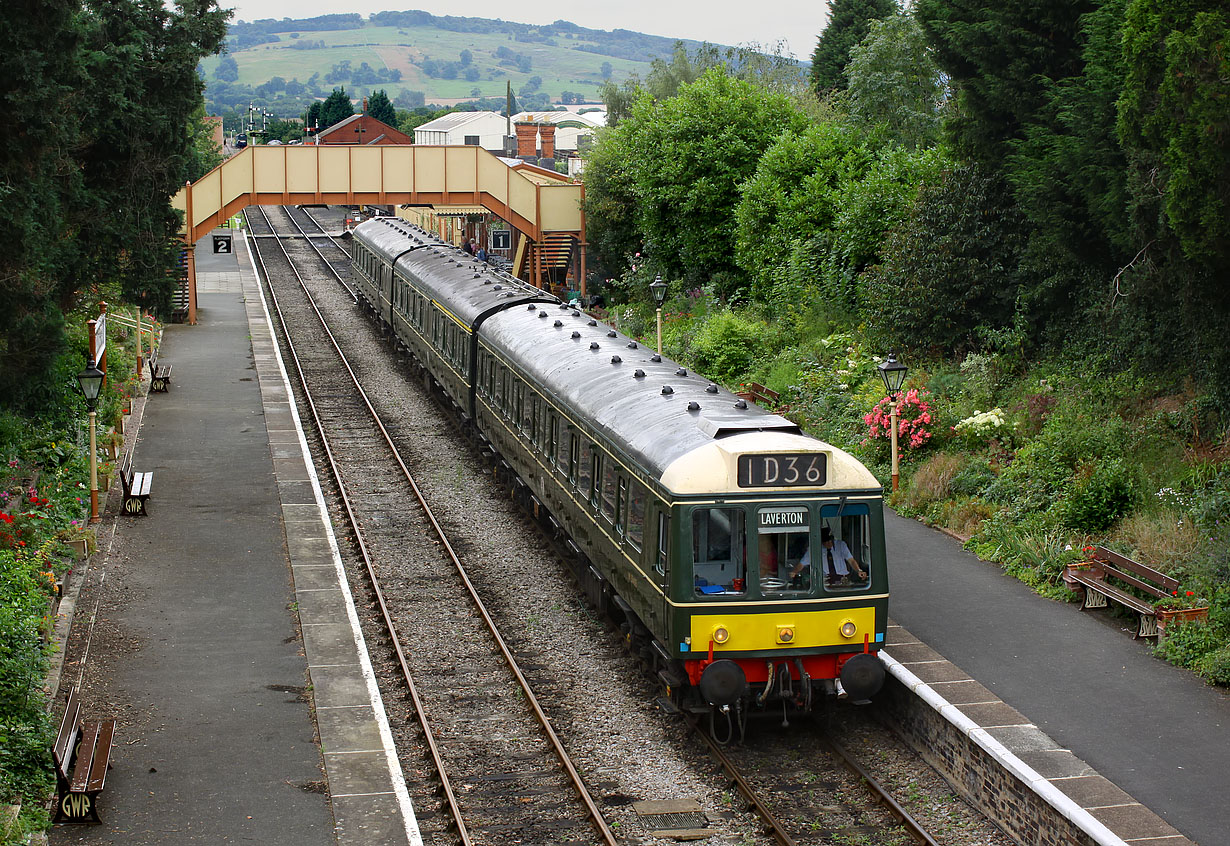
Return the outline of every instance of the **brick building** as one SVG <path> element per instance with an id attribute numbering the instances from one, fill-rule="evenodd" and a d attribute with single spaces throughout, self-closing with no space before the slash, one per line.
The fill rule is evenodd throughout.
<path id="1" fill-rule="evenodd" d="M 373 145 L 414 144 L 413 138 L 398 130 L 366 114 L 355 114 L 319 132 L 315 143 L 322 145 Z"/>

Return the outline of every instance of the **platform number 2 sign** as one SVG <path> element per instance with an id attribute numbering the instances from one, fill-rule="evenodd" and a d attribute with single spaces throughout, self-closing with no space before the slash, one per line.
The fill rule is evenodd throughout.
<path id="1" fill-rule="evenodd" d="M 226 235 L 213 235 L 213 252 L 216 254 L 232 254 L 232 236 L 228 234 Z"/>

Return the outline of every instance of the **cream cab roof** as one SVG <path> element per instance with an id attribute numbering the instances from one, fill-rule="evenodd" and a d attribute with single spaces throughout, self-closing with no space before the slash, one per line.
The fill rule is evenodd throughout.
<path id="1" fill-rule="evenodd" d="M 815 493 L 859 490 L 880 491 L 881 483 L 859 461 L 843 450 L 809 436 L 780 432 L 748 432 L 711 441 L 677 458 L 665 470 L 660 482 L 669 490 L 679 495 L 729 495 L 735 492 L 750 494 L 784 494 Z M 752 454 L 812 454 L 821 453 L 826 456 L 825 479 L 823 485 L 807 486 L 796 485 L 739 487 L 738 456 Z"/>

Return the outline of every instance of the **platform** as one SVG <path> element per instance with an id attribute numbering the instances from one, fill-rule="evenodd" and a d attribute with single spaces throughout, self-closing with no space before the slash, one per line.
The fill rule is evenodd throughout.
<path id="1" fill-rule="evenodd" d="M 963 550 L 958 541 L 914 521 L 886 516 L 886 540 L 892 565 L 890 615 L 894 621 L 886 651 L 998 740 L 1033 770 L 1132 846 L 1214 846 L 1225 842 L 1230 825 L 1230 806 L 1219 798 L 1230 793 L 1230 694 L 1150 655 L 1148 641 L 1134 640 L 1135 619 L 1118 624 L 1104 616 L 1081 612 L 1078 605 L 1044 599 L 994 566 Z"/>
<path id="2" fill-rule="evenodd" d="M 148 517 L 120 516 L 117 494 L 108 498 L 97 552 L 69 604 L 74 620 L 63 666 L 54 679 L 62 690 L 80 681 L 87 715 L 120 718 L 112 769 L 100 801 L 102 827 L 59 827 L 50 834 L 50 843 L 166 844 L 249 842 L 295 846 L 422 843 L 385 716 L 321 497 L 256 280 L 244 249 L 229 257 L 206 254 L 207 237 L 198 258 L 200 319 L 196 326 L 167 325 L 161 354 L 176 367 L 171 390 L 139 399 L 128 438 L 138 469 L 156 474 Z"/>

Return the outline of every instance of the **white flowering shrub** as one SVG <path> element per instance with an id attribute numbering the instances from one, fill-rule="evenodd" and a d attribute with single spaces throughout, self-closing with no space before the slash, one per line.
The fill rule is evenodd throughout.
<path id="1" fill-rule="evenodd" d="M 984 445 L 993 440 L 1006 444 L 1010 443 L 1014 429 L 1014 424 L 1007 422 L 999 406 L 984 412 L 976 411 L 973 415 L 961 421 L 953 427 L 955 433 L 972 446 L 977 447 Z"/>

